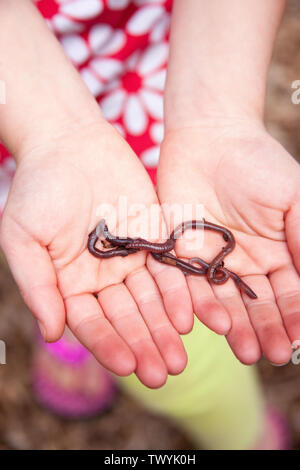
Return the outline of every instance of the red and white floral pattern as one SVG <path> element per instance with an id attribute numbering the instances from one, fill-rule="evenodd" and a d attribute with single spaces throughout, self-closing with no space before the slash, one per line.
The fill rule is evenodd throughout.
<path id="1" fill-rule="evenodd" d="M 98 102 L 106 119 L 114 125 L 125 138 L 142 161 L 155 183 L 159 147 L 163 137 L 163 94 L 168 53 L 168 41 L 172 0 L 33 0 L 53 32 L 57 37 L 68 56 L 80 73 L 87 86 Z M 4 205 L 14 170 L 13 160 L 5 148 L 0 142 L 0 214 Z"/>

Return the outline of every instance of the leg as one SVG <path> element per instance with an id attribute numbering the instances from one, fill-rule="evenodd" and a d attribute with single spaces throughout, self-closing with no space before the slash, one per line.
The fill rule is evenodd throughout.
<path id="1" fill-rule="evenodd" d="M 199 447 L 209 449 L 246 449 L 254 447 L 261 434 L 264 426 L 264 410 L 262 394 L 257 380 L 255 368 L 242 365 L 233 355 L 224 338 L 213 333 L 196 320 L 193 332 L 183 338 L 189 357 L 189 362 L 186 370 L 179 376 L 170 377 L 164 387 L 158 390 L 149 390 L 138 382 L 135 376 L 121 379 L 120 384 L 152 411 L 167 415 L 179 424 Z"/>

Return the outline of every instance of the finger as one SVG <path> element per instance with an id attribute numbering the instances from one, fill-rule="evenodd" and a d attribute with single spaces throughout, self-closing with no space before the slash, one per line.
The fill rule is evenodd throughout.
<path id="1" fill-rule="evenodd" d="M 274 272 L 269 276 L 271 285 L 273 289 L 286 331 L 292 343 L 300 339 L 300 280 L 299 275 L 293 265 L 282 267 L 282 268 Z"/>
<path id="2" fill-rule="evenodd" d="M 181 271 L 177 268 L 165 265 L 155 260 L 149 255 L 147 258 L 147 267 L 155 280 L 162 296 L 165 309 L 173 325 L 180 334 L 185 334 L 191 331 L 193 324 L 193 308 L 190 295 L 185 277 Z"/>
<path id="3" fill-rule="evenodd" d="M 152 277 L 147 269 L 144 267 L 139 270 L 128 275 L 126 279 L 125 283 L 131 294 L 137 304 L 138 308 L 141 313 L 155 343 L 159 350 L 161 355 L 165 362 L 169 373 L 175 375 L 183 371 L 187 362 L 187 358 L 181 338 L 171 323 L 165 311 L 160 293 Z"/>
<path id="4" fill-rule="evenodd" d="M 42 246 L 13 221 L 3 218 L 1 225 L 1 245 L 6 257 L 11 270 L 24 301 L 38 322 L 43 336 L 46 341 L 56 341 L 62 336 L 65 325 L 65 310 L 63 300 L 57 285 L 57 277 L 50 257 L 47 248 Z"/>
<path id="5" fill-rule="evenodd" d="M 207 277 L 189 275 L 187 279 L 188 286 L 191 294 L 194 311 L 200 321 L 213 331 L 219 334 L 224 335 L 228 333 L 231 327 L 231 320 L 228 313 L 224 307 L 216 297 L 211 287 L 206 278 Z"/>
<path id="6" fill-rule="evenodd" d="M 242 298 L 239 291 L 233 281 L 230 278 L 225 284 L 213 286 L 213 290 L 216 296 L 231 317 L 231 328 L 226 338 L 233 352 L 236 356 L 243 364 L 250 365 L 256 363 L 261 356 L 261 350 L 259 342 L 250 320 Z"/>
<path id="7" fill-rule="evenodd" d="M 275 364 L 283 364 L 289 361 L 291 354 L 291 344 L 286 332 L 278 307 L 276 303 L 273 291 L 267 276 L 261 275 L 257 276 L 245 277 L 245 282 L 250 284 L 251 287 L 257 295 L 258 299 L 251 299 L 245 295 L 243 297 L 248 313 L 250 320 L 258 338 L 264 355 L 269 361 Z"/>
<path id="8" fill-rule="evenodd" d="M 118 333 L 124 340 L 135 355 L 137 365 L 135 372 L 142 383 L 151 388 L 157 388 L 163 385 L 167 378 L 167 368 L 155 344 L 131 295 L 124 283 L 104 288 L 98 295 L 98 299 L 104 311 L 106 317 Z"/>
<path id="9" fill-rule="evenodd" d="M 95 357 L 103 366 L 118 375 L 122 376 L 126 376 L 132 373 L 136 367 L 135 357 L 125 342 L 116 332 L 110 323 L 105 317 L 103 312 L 96 298 L 91 294 L 82 294 L 69 297 L 65 301 L 67 312 L 67 322 L 69 327 L 73 333 L 78 339 Z"/>
<path id="10" fill-rule="evenodd" d="M 299 274 L 300 274 L 300 202 L 296 203 L 289 211 L 286 216 L 286 230 L 287 242 L 288 246 L 293 258 L 294 263 Z"/>

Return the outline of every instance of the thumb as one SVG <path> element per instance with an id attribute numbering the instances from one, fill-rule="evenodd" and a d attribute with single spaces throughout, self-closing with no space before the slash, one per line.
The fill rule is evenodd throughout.
<path id="1" fill-rule="evenodd" d="M 41 332 L 45 340 L 50 342 L 58 340 L 63 333 L 65 325 L 65 310 L 63 300 L 57 285 L 57 278 L 48 250 L 44 247 L 13 220 L 3 215 L 1 223 L 0 238 L 0 243 L 21 294 L 26 304 L 31 311 L 33 315 L 38 321 Z"/>
<path id="2" fill-rule="evenodd" d="M 288 247 L 293 259 L 296 268 L 300 276 L 300 201 L 291 207 L 289 211 L 286 216 L 286 234 Z"/>

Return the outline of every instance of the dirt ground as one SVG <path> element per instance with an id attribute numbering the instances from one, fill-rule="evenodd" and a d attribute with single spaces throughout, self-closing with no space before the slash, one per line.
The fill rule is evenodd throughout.
<path id="1" fill-rule="evenodd" d="M 128 396 L 120 394 L 111 410 L 102 416 L 88 421 L 70 422 L 56 417 L 41 408 L 35 403 L 30 386 L 30 369 L 32 333 L 33 324 L 29 313 L 21 300 L 14 283 L 8 271 L 1 264 L 0 271 L 0 337 L 7 343 L 7 365 L 0 366 L 0 449 L 164 449 L 184 449 L 193 448 L 190 442 L 170 423 L 160 417 L 149 414 Z M 300 162 L 300 105 L 291 104 L 291 85 L 294 80 L 300 80 L 300 4 L 298 0 L 291 0 L 280 31 L 275 50 L 269 80 L 266 114 L 266 122 L 269 130 Z M 292 365 L 281 367 L 275 367 L 262 360 L 259 365 L 260 374 L 269 402 L 279 408 L 286 416 L 290 424 L 294 449 L 300 449 L 300 366 Z"/>

